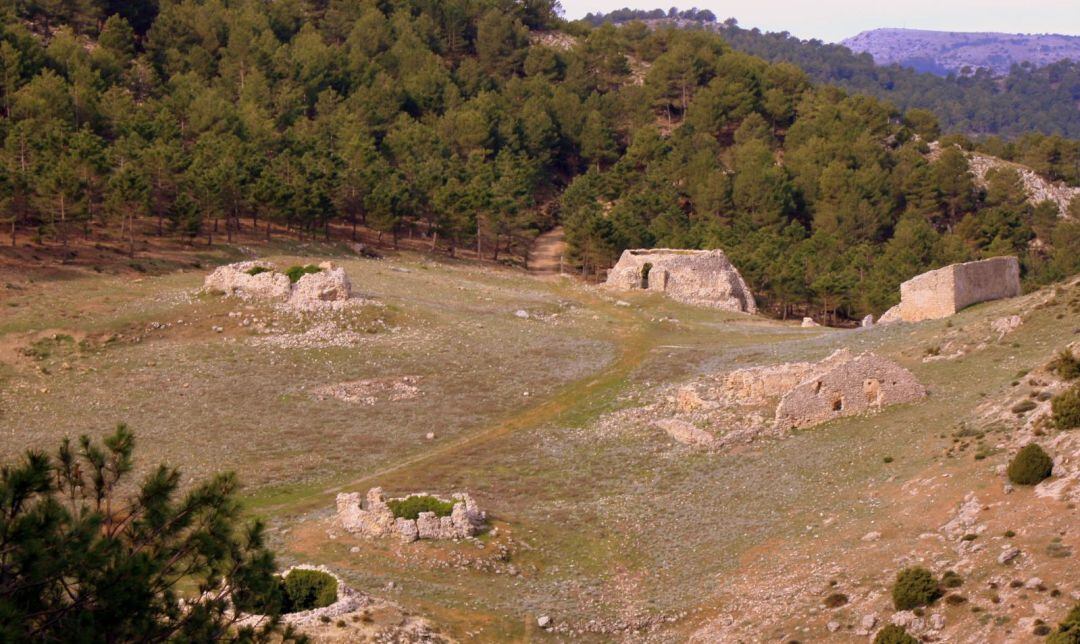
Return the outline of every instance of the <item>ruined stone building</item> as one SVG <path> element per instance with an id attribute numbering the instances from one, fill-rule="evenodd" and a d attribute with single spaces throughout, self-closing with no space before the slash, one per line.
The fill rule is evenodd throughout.
<path id="1" fill-rule="evenodd" d="M 1019 296 L 1021 292 L 1019 262 L 1015 256 L 1004 256 L 984 260 L 955 264 L 919 275 L 901 284 L 901 302 L 882 315 L 879 321 L 883 323 L 902 321 L 911 322 L 949 317 L 967 306 L 982 302 Z"/>
<path id="2" fill-rule="evenodd" d="M 721 250 L 638 249 L 624 251 L 617 264 L 610 271 L 606 282 L 608 286 L 626 290 L 640 289 L 661 293 L 683 303 L 749 313 L 757 313 L 753 294 L 737 270 Z"/>
<path id="3" fill-rule="evenodd" d="M 658 408 L 666 417 L 653 423 L 677 441 L 697 447 L 715 449 L 738 443 L 750 442 L 764 436 L 783 436 L 793 429 L 804 428 L 848 416 L 876 413 L 891 405 L 917 401 L 926 396 L 926 390 L 911 372 L 894 362 L 872 353 L 853 354 L 848 349 L 840 349 L 819 362 L 797 362 L 745 368 L 722 374 L 709 375 L 681 387 L 669 401 Z"/>
<path id="4" fill-rule="evenodd" d="M 848 359 L 830 359 L 823 362 L 824 370 L 814 373 L 783 395 L 776 410 L 775 423 L 780 428 L 796 428 L 812 426 L 841 417 L 876 412 L 887 406 L 914 401 L 925 397 L 927 391 L 915 378 L 911 372 L 895 363 L 870 353 L 865 353 Z"/>
<path id="5" fill-rule="evenodd" d="M 420 512 L 417 520 L 395 517 L 381 487 L 369 490 L 363 499 L 359 493 L 339 493 L 336 498 L 337 513 L 336 518 L 338 524 L 348 532 L 370 537 L 380 537 L 395 534 L 404 542 L 411 542 L 420 539 L 438 540 L 467 538 L 479 533 L 486 521 L 486 514 L 478 508 L 471 496 L 466 493 L 455 493 L 450 500 L 439 498 L 443 501 L 452 501 L 453 507 L 450 516 L 437 516 L 432 512 Z M 420 494 L 411 496 L 426 496 Z"/>

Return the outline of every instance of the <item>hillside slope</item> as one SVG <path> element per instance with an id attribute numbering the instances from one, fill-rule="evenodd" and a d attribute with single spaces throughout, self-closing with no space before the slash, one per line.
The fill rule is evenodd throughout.
<path id="1" fill-rule="evenodd" d="M 943 76 L 961 73 L 964 68 L 974 69 L 985 68 L 1000 76 L 1007 75 L 1013 66 L 1027 63 L 1039 67 L 1063 60 L 1080 61 L 1080 36 L 1049 34 L 1030 35 L 982 32 L 953 32 L 887 28 L 865 31 L 840 43 L 857 53 L 869 53 L 878 65 L 896 64 L 923 72 L 928 72 Z"/>
<path id="2" fill-rule="evenodd" d="M 700 642 L 861 642 L 891 619 L 946 643 L 1035 642 L 1036 619 L 1053 626 L 1080 597 L 1077 518 L 1080 495 L 1080 430 L 1059 430 L 1046 423 L 1051 398 L 1069 386 L 1044 365 L 1075 339 L 1080 286 L 1061 283 L 1023 297 L 976 305 L 947 320 L 845 331 L 688 306 L 649 292 L 611 292 L 567 279 L 537 279 L 521 270 L 437 260 L 416 252 L 383 259 L 361 258 L 329 245 L 278 242 L 257 256 L 235 247 L 230 254 L 193 249 L 183 269 L 139 278 L 72 269 L 62 275 L 0 269 L 0 409 L 0 460 L 123 420 L 140 434 L 140 464 L 170 463 L 195 481 L 221 469 L 235 470 L 245 484 L 249 510 L 268 521 L 270 538 L 283 563 L 324 564 L 361 592 L 389 599 L 459 641 L 676 642 L 697 633 Z M 907 368 L 930 393 L 925 399 L 794 431 L 752 431 L 714 450 L 681 444 L 655 423 L 681 404 L 698 405 L 684 390 L 706 392 L 735 369 L 823 359 L 838 350 L 874 353 Z M 475 540 L 403 542 L 349 534 L 333 521 L 336 492 L 364 492 L 378 485 L 388 493 L 468 491 L 489 514 L 493 529 Z M 242 257 L 301 265 L 333 259 L 363 295 L 346 306 L 310 313 L 198 291 L 212 264 Z M 894 611 L 888 593 L 898 570 L 911 564 L 960 574 L 962 584 L 918 616 Z M 1038 441 L 1056 460 L 1054 477 L 1037 487 L 1007 486 L 1002 467 L 1028 441 Z M 734 404 L 699 408 L 701 429 L 728 433 L 731 421 L 753 420 L 757 408 Z M 354 620 L 320 627 L 316 641 L 359 641 Z M 403 616 L 368 614 L 376 627 L 395 628 Z M 1020 549 L 1012 561 L 998 563 L 1005 548 Z"/>
<path id="3" fill-rule="evenodd" d="M 694 13 L 694 19 L 667 16 L 667 12 L 624 9 L 605 14 L 591 14 L 583 21 L 590 25 L 619 24 L 640 21 L 653 28 L 674 27 L 714 31 L 722 35 L 733 48 L 775 62 L 788 62 L 799 66 L 816 82 L 833 84 L 855 92 L 869 94 L 889 101 L 902 109 L 917 108 L 929 109 L 937 113 L 946 131 L 971 135 L 999 135 L 1014 138 L 1031 132 L 1080 138 L 1080 60 L 1060 60 L 1057 54 L 1048 56 L 1060 62 L 1031 67 L 1005 67 L 1000 74 L 984 69 L 962 77 L 944 77 L 893 64 L 877 63 L 869 54 L 854 53 L 848 46 L 798 38 L 786 32 L 764 32 L 755 28 L 741 27 L 735 19 L 718 22 Z"/>

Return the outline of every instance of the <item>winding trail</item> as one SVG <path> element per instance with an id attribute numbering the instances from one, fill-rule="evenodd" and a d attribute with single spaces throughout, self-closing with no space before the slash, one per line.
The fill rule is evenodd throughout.
<path id="1" fill-rule="evenodd" d="M 564 239 L 564 229 L 559 226 L 537 237 L 529 251 L 527 265 L 531 274 L 538 276 L 549 276 L 561 274 L 563 256 L 567 245 Z"/>
<path id="2" fill-rule="evenodd" d="M 457 461 L 451 455 L 460 456 L 472 449 L 513 433 L 550 423 L 564 414 L 584 410 L 604 402 L 619 391 L 630 374 L 642 363 L 659 340 L 653 326 L 646 324 L 632 312 L 625 309 L 605 306 L 592 298 L 581 304 L 594 308 L 599 304 L 620 320 L 616 326 L 619 330 L 612 339 L 617 345 L 617 358 L 601 371 L 564 385 L 552 396 L 448 442 L 435 446 L 424 446 L 419 452 L 374 471 L 339 479 L 327 487 L 326 482 L 310 487 L 294 487 L 282 497 L 271 496 L 256 500 L 249 498 L 249 507 L 257 507 L 260 512 L 270 514 L 301 514 L 326 508 L 338 492 L 360 489 L 375 484 L 392 487 L 397 481 L 406 480 L 415 485 L 417 481 L 436 476 L 445 468 L 455 468 Z"/>

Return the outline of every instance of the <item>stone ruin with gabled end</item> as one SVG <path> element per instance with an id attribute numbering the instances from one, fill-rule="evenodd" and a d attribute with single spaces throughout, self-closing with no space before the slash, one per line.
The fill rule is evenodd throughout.
<path id="1" fill-rule="evenodd" d="M 882 315 L 878 323 L 911 322 L 949 317 L 967 306 L 983 302 L 1019 296 L 1022 292 L 1018 259 L 1014 256 L 1004 256 L 984 260 L 955 264 L 921 274 L 901 284 L 901 302 Z"/>
<path id="2" fill-rule="evenodd" d="M 800 362 L 746 368 L 707 378 L 679 389 L 671 399 L 674 415 L 654 423 L 678 442 L 715 450 L 735 443 L 748 442 L 764 436 L 782 436 L 792 429 L 812 426 L 842 417 L 876 412 L 890 405 L 918 400 L 926 396 L 926 390 L 908 370 L 893 362 L 871 353 L 856 355 L 843 348 L 818 363 Z M 766 417 L 773 410 L 771 423 Z"/>
<path id="3" fill-rule="evenodd" d="M 721 250 L 642 249 L 624 251 L 618 262 L 608 273 L 606 286 L 627 290 L 638 289 L 661 293 L 683 303 L 738 312 L 756 313 L 757 309 L 753 294 L 737 270 Z"/>
<path id="4" fill-rule="evenodd" d="M 382 537 L 396 534 L 403 542 L 409 543 L 419 539 L 438 540 L 462 539 L 474 536 L 482 530 L 486 522 L 486 513 L 480 511 L 471 496 L 466 493 L 454 493 L 449 500 L 436 496 L 439 500 L 454 503 L 450 516 L 439 517 L 434 512 L 421 512 L 416 520 L 394 516 L 381 487 L 370 489 L 362 501 L 360 493 L 339 493 L 336 498 L 337 511 L 336 522 L 348 532 L 369 537 Z M 417 493 L 389 500 L 402 500 L 417 496 L 435 496 L 424 493 Z"/>
<path id="5" fill-rule="evenodd" d="M 812 426 L 842 417 L 877 412 L 887 406 L 919 400 L 926 396 L 926 390 L 907 369 L 871 353 L 865 353 L 848 359 L 828 359 L 821 368 L 783 395 L 776 410 L 775 423 L 777 427 L 788 429 Z"/>
<path id="6" fill-rule="evenodd" d="M 262 261 L 245 261 L 219 267 L 205 278 L 203 290 L 223 293 L 228 297 L 235 297 L 247 300 L 263 300 L 285 304 L 290 308 L 305 311 L 338 306 L 349 301 L 352 296 L 351 282 L 343 269 L 329 262 L 319 263 L 320 272 L 304 274 L 294 285 L 273 263 Z"/>

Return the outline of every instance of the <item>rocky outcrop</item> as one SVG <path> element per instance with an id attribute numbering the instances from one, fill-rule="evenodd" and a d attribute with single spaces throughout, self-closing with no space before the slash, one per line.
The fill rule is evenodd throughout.
<path id="1" fill-rule="evenodd" d="M 618 262 L 608 274 L 607 286 L 627 290 L 642 289 L 665 294 L 673 299 L 689 304 L 755 314 L 757 310 L 753 295 L 740 274 L 721 250 L 702 251 L 669 249 L 641 249 L 624 251 Z"/>
<path id="2" fill-rule="evenodd" d="M 802 382 L 782 397 L 776 411 L 775 422 L 778 427 L 795 428 L 811 426 L 842 417 L 875 412 L 891 405 L 915 401 L 925 397 L 926 391 L 910 372 L 897 364 L 873 354 L 866 353 L 846 360 L 833 360 L 822 370 Z"/>
<path id="3" fill-rule="evenodd" d="M 1023 184 L 1030 203 L 1034 205 L 1047 200 L 1057 205 L 1060 217 L 1068 217 L 1071 202 L 1080 196 L 1080 187 L 1071 187 L 1061 182 L 1052 182 L 1044 178 L 1028 167 L 1008 162 L 998 158 L 970 152 L 968 156 L 971 171 L 978 185 L 985 187 L 987 183 L 987 175 L 991 170 L 1003 168 L 1015 170 L 1019 175 Z"/>
<path id="4" fill-rule="evenodd" d="M 395 534 L 406 543 L 420 539 L 437 540 L 466 538 L 478 534 L 486 522 L 486 514 L 478 509 L 474 500 L 466 493 L 454 493 L 450 499 L 454 502 L 450 516 L 439 517 L 432 512 L 421 512 L 416 520 L 394 516 L 382 489 L 377 487 L 369 490 L 363 502 L 359 493 L 339 493 L 336 498 L 337 512 L 336 521 L 345 531 L 369 537 L 382 537 Z M 426 496 L 426 494 L 416 494 L 408 496 Z"/>
<path id="5" fill-rule="evenodd" d="M 901 284 L 901 302 L 881 316 L 879 323 L 887 323 L 901 321 L 911 322 L 948 317 L 970 305 L 987 301 L 1019 296 L 1021 291 L 1018 259 L 1014 255 L 952 265 L 919 275 Z"/>
<path id="6" fill-rule="evenodd" d="M 1080 187 L 1071 187 L 1064 183 L 1047 180 L 1029 167 L 995 157 L 973 152 L 965 152 L 969 162 L 969 167 L 976 184 L 983 189 L 987 187 L 987 176 L 990 171 L 1000 169 L 1009 169 L 1017 172 L 1023 185 L 1030 204 L 1034 205 L 1046 201 L 1056 204 L 1061 218 L 1071 218 L 1070 207 L 1072 201 L 1080 196 Z M 930 151 L 928 155 L 929 160 L 936 161 L 942 153 L 942 147 L 937 141 L 929 143 Z"/>

